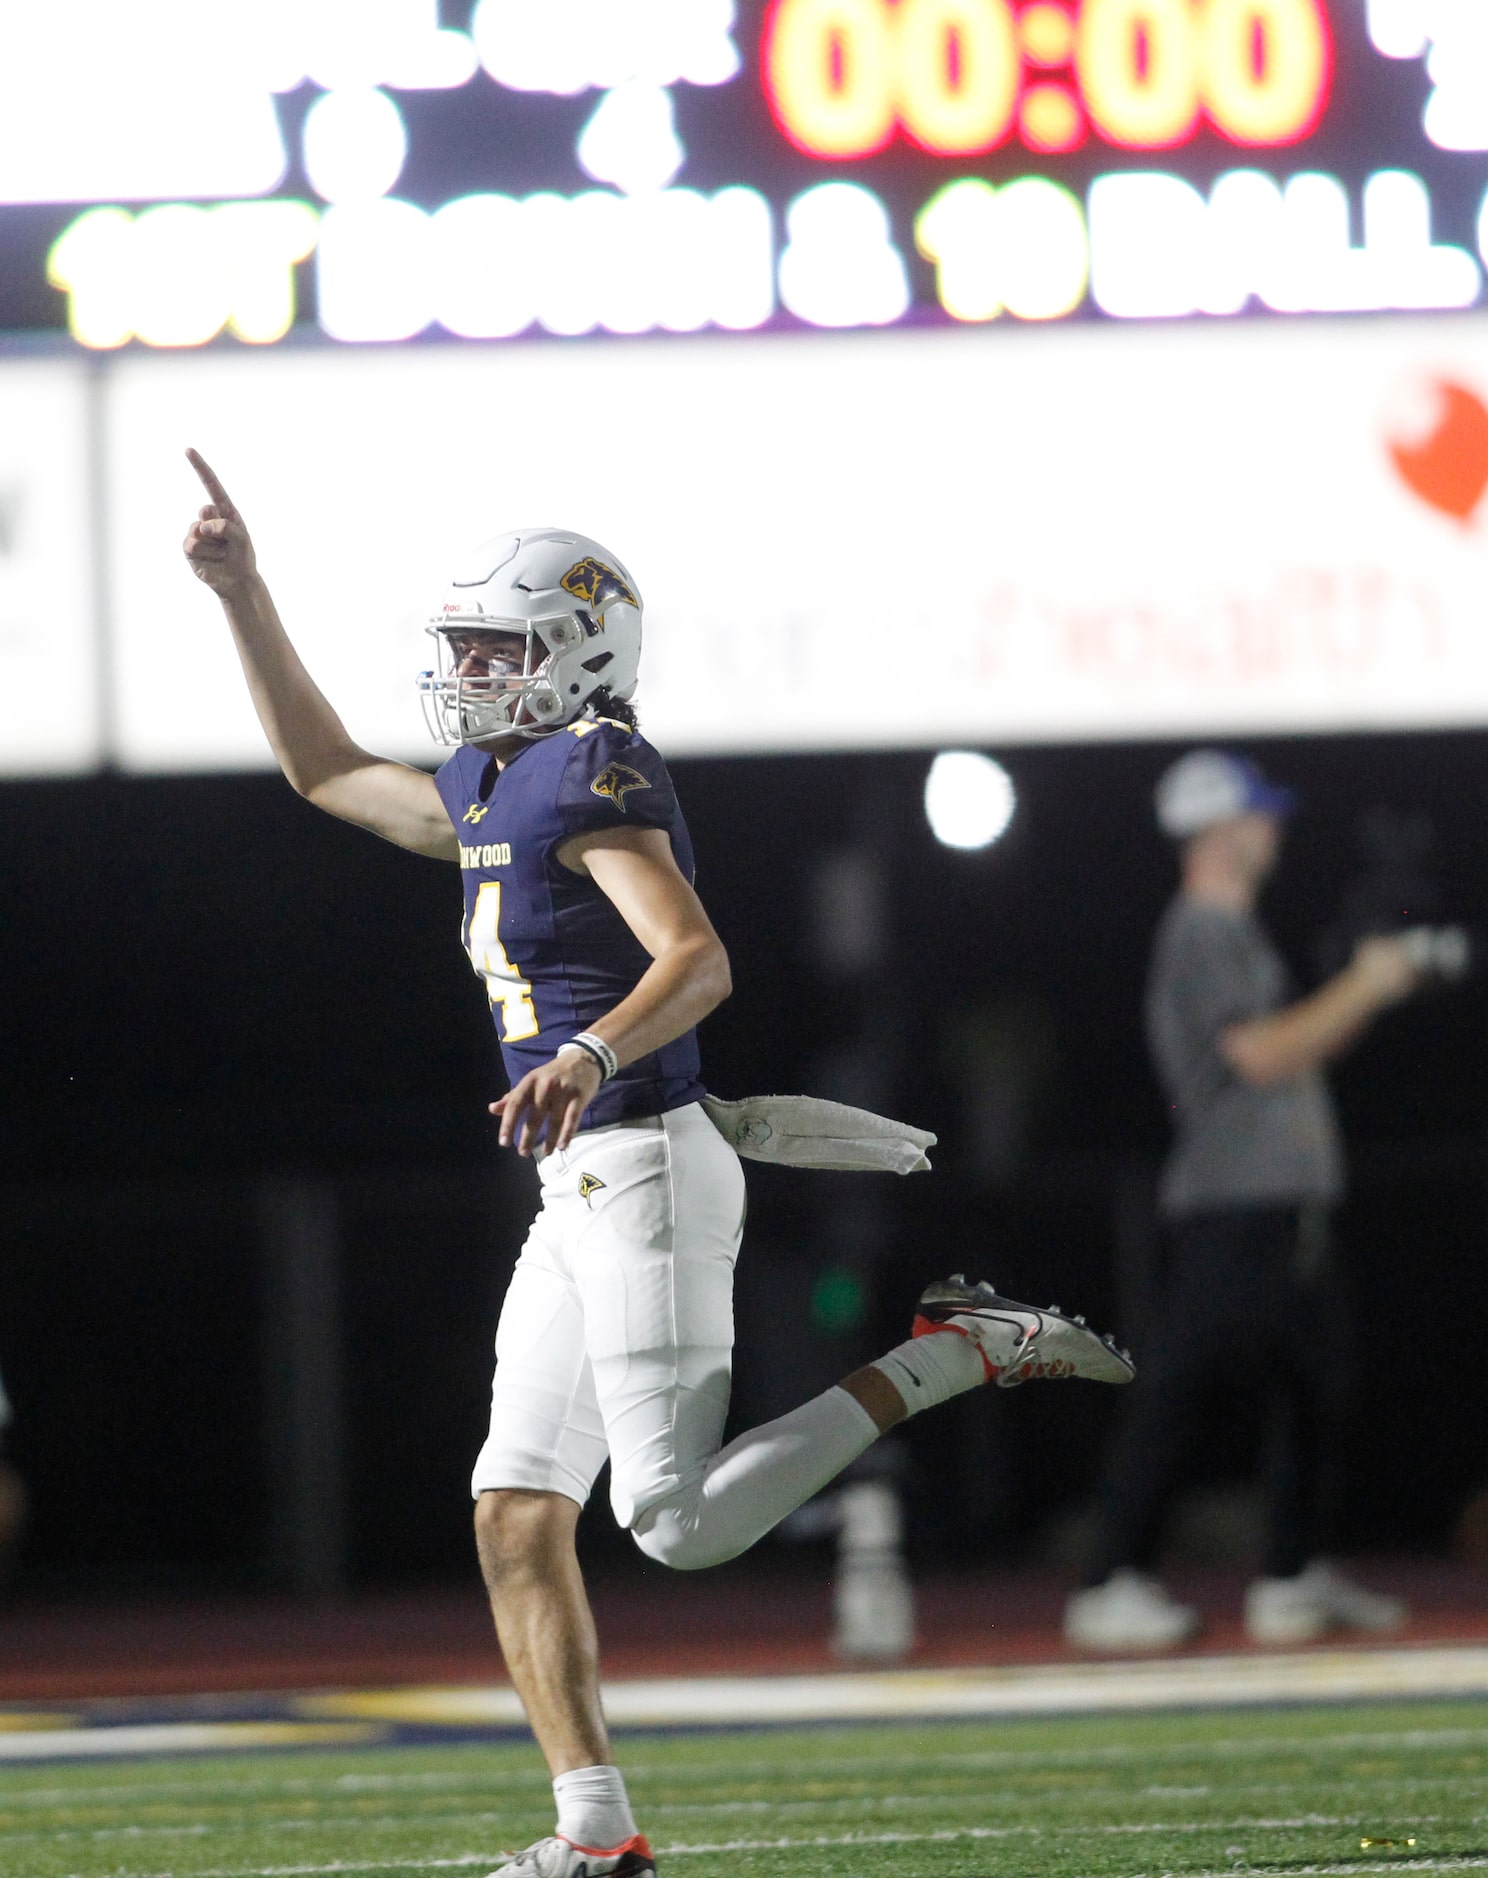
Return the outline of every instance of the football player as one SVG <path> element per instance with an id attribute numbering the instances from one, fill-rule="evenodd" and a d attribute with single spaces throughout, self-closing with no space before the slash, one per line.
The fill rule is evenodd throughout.
<path id="1" fill-rule="evenodd" d="M 1131 1361 L 1077 1319 L 1030 1308 L 957 1278 L 930 1287 L 903 1344 L 785 1416 L 720 1446 L 730 1390 L 733 1270 L 745 1209 L 739 1157 L 704 1109 L 695 1026 L 730 992 L 729 961 L 693 888 L 692 848 L 667 769 L 630 710 L 641 646 L 641 595 L 625 566 L 601 545 L 564 529 L 536 528 L 491 539 L 458 572 L 431 631 L 438 656 L 418 681 L 433 734 L 454 751 L 435 777 L 360 749 L 305 670 L 280 623 L 242 518 L 208 464 L 188 453 L 209 497 L 183 543 L 191 569 L 221 601 L 263 729 L 290 784 L 314 804 L 415 851 L 460 865 L 465 887 L 464 941 L 487 990 L 512 1087 L 494 1104 L 501 1144 L 538 1160 L 543 1199 L 500 1312 L 490 1428 L 472 1477 L 478 1550 L 506 1663 L 555 1780 L 556 1832 L 500 1868 L 511 1878 L 637 1878 L 656 1869 L 613 1760 L 601 1708 L 596 1633 L 573 1547 L 579 1513 L 607 1457 L 614 1514 L 650 1558 L 681 1570 L 709 1566 L 740 1554 L 902 1419 L 983 1383 L 1074 1376 L 1126 1383 Z"/>

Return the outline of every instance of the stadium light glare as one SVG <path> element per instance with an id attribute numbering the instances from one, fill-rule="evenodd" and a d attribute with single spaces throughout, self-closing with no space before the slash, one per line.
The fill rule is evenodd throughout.
<path id="1" fill-rule="evenodd" d="M 986 754 L 969 751 L 947 751 L 936 756 L 927 775 L 924 798 L 926 816 L 934 836 L 944 845 L 966 851 L 984 849 L 997 841 L 1010 824 L 1017 803 L 1011 778 L 1002 766 Z"/>

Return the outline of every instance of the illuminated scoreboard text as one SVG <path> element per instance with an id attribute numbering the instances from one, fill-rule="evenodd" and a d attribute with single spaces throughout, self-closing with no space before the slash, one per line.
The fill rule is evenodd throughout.
<path id="1" fill-rule="evenodd" d="M 64 15 L 38 5 L 0 16 L 0 328 L 65 326 L 84 347 L 274 344 L 299 325 L 342 344 L 409 339 L 882 326 L 904 321 L 1137 319 L 1472 307 L 1482 300 L 1488 240 L 1488 41 L 1482 0 L 685 0 L 387 0 L 350 10 L 339 0 L 270 0 L 206 10 L 181 34 L 181 0 L 82 0 Z"/>
<path id="2" fill-rule="evenodd" d="M 1029 150 L 1058 154 L 1078 148 L 1090 134 L 1113 146 L 1133 150 L 1164 150 L 1190 141 L 1203 119 L 1233 145 L 1268 147 L 1294 143 L 1314 129 L 1326 103 L 1331 70 L 1332 35 L 1320 0 L 1088 0 L 1076 7 L 1036 0 L 1016 10 L 1009 0 L 774 0 L 765 28 L 763 70 L 775 121 L 797 148 L 816 157 L 841 158 L 874 155 L 900 134 L 927 153 L 950 158 L 986 154 L 1014 136 Z"/>

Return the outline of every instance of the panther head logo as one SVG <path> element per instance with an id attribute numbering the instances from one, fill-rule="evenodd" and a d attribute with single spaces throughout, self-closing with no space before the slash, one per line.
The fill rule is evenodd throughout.
<path id="1" fill-rule="evenodd" d="M 602 612 L 612 600 L 621 600 L 639 610 L 640 602 L 624 579 L 616 571 L 594 557 L 586 557 L 572 566 L 561 579 L 560 586 L 597 612 Z"/>
<path id="2" fill-rule="evenodd" d="M 597 775 L 591 784 L 591 792 L 598 796 L 610 798 L 623 814 L 626 809 L 626 797 L 629 793 L 650 788 L 651 784 L 640 772 L 622 763 L 611 762 Z"/>

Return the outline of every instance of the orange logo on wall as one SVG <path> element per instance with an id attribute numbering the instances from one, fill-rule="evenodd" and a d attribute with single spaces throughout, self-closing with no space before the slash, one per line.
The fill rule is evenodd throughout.
<path id="1" fill-rule="evenodd" d="M 1464 524 L 1471 520 L 1488 486 L 1488 407 L 1474 391 L 1440 378 L 1428 387 L 1434 404 L 1430 423 L 1422 427 L 1422 434 L 1409 440 L 1397 437 L 1386 442 L 1398 473 L 1412 491 L 1433 508 Z"/>

